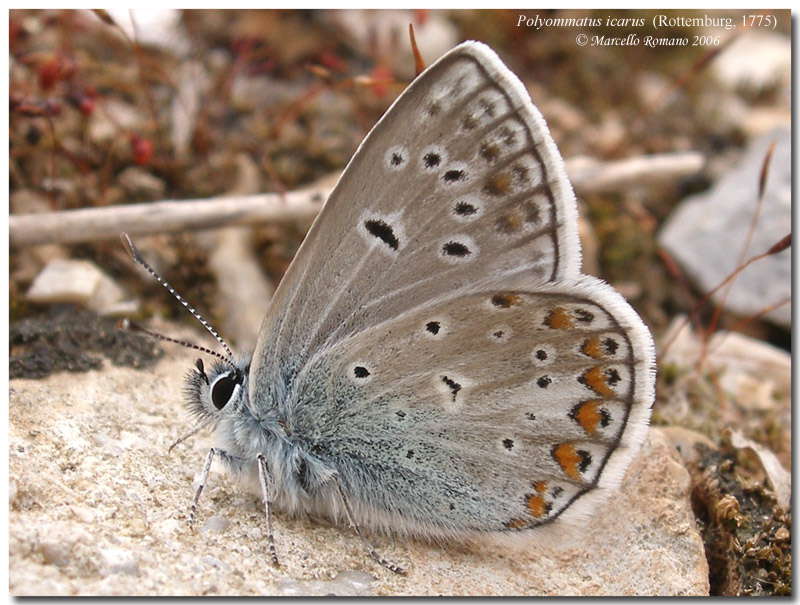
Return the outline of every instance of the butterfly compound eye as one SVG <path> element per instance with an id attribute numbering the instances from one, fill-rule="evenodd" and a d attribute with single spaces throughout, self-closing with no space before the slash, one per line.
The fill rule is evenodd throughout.
<path id="1" fill-rule="evenodd" d="M 218 409 L 224 408 L 230 400 L 233 394 L 235 388 L 240 382 L 235 375 L 225 375 L 216 380 L 211 389 L 211 396 L 214 406 Z"/>

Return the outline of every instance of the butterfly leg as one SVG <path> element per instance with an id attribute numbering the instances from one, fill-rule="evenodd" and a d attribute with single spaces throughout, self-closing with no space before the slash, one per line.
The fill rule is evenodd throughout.
<path id="1" fill-rule="evenodd" d="M 259 479 L 262 491 L 262 495 L 264 500 L 268 534 L 268 546 L 272 560 L 275 566 L 279 566 L 279 564 L 274 541 L 272 523 L 272 503 L 269 494 L 269 480 L 270 476 L 265 457 L 259 453 L 257 457 Z"/>
<path id="2" fill-rule="evenodd" d="M 353 513 L 340 480 L 336 476 L 335 480 L 343 505 L 348 521 L 355 531 L 357 535 L 367 548 L 371 556 L 382 566 L 399 575 L 406 575 L 407 572 L 402 568 L 384 559 L 372 546 L 364 536 L 359 525 L 355 520 Z"/>
<path id="3" fill-rule="evenodd" d="M 200 497 L 205 487 L 213 460 L 216 455 L 232 468 L 243 467 L 247 462 L 243 459 L 232 456 L 220 448 L 212 447 L 208 452 L 202 472 L 197 490 L 192 501 L 189 516 L 189 524 L 192 528 L 195 521 L 197 509 Z"/>
<path id="4" fill-rule="evenodd" d="M 216 448 L 211 448 L 208 453 L 205 462 L 198 487 L 191 504 L 189 518 L 189 526 L 193 528 L 195 520 L 198 503 L 206 483 L 214 456 L 222 452 Z"/>

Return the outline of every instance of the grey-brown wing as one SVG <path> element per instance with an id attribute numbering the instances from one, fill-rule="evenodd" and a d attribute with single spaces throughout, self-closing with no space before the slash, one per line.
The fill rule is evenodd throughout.
<path id="1" fill-rule="evenodd" d="M 499 288 L 450 296 L 409 311 L 316 354 L 298 377 L 299 390 L 289 403 L 288 430 L 313 440 L 318 457 L 336 470 L 365 524 L 388 524 L 427 536 L 473 531 L 517 531 L 547 525 L 586 514 L 620 479 L 645 437 L 654 396 L 654 350 L 650 334 L 636 313 L 616 291 L 598 279 L 585 277 L 537 287 L 535 291 Z"/>
<path id="2" fill-rule="evenodd" d="M 309 233 L 275 295 L 261 329 L 252 363 L 251 400 L 256 401 L 278 382 L 289 384 L 315 351 L 389 319 L 418 304 L 489 279 L 503 279 L 510 288 L 516 283 L 551 282 L 578 275 L 580 253 L 577 235 L 575 200 L 560 157 L 546 126 L 521 83 L 485 45 L 469 42 L 454 49 L 419 76 L 397 100 L 358 149 Z"/>

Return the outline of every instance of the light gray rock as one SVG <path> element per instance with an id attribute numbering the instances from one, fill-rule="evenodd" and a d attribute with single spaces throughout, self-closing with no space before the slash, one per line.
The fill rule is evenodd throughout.
<path id="1" fill-rule="evenodd" d="M 750 29 L 737 37 L 711 64 L 711 70 L 720 82 L 731 89 L 744 88 L 757 92 L 767 87 L 783 84 L 789 86 L 791 82 L 792 43 L 790 37 L 783 34 Z"/>
<path id="2" fill-rule="evenodd" d="M 791 470 L 792 435 L 792 358 L 790 353 L 759 340 L 735 333 L 719 331 L 708 342 L 697 336 L 684 318 L 676 318 L 661 341 L 669 347 L 662 347 L 659 353 L 660 364 L 663 368 L 672 366 L 677 377 L 670 388 L 665 390 L 659 403 L 659 412 L 663 420 L 687 427 L 733 428 L 771 448 L 786 468 Z M 705 376 L 713 376 L 713 391 L 727 402 L 723 409 L 700 395 L 702 402 L 699 406 L 690 402 L 688 393 L 696 392 L 696 386 Z"/>
<path id="3" fill-rule="evenodd" d="M 342 571 L 334 579 L 327 581 L 300 581 L 286 580 L 278 585 L 276 594 L 283 596 L 369 596 L 372 578 L 369 574 L 357 571 Z"/>
<path id="4" fill-rule="evenodd" d="M 78 304 L 102 314 L 106 314 L 119 308 L 125 311 L 130 311 L 130 305 L 121 305 L 125 294 L 120 286 L 93 263 L 86 260 L 76 260 L 55 258 L 49 262 L 36 277 L 26 294 L 29 301 L 41 304 L 68 303 Z"/>
<path id="5" fill-rule="evenodd" d="M 145 46 L 153 46 L 163 51 L 179 56 L 183 56 L 190 52 L 191 44 L 183 24 L 181 11 L 174 9 L 159 8 L 155 9 L 141 9 L 111 8 L 107 10 L 117 25 L 125 31 L 129 39 L 135 39 L 138 44 Z"/>
<path id="6" fill-rule="evenodd" d="M 373 561 L 351 529 L 275 514 L 275 539 L 282 567 L 276 568 L 269 563 L 261 501 L 243 486 L 231 482 L 215 462 L 198 510 L 197 527 L 213 526 L 214 531 L 191 531 L 185 522 L 195 485 L 211 440 L 201 433 L 167 453 L 170 444 L 193 427 L 182 404 L 181 383 L 196 354 L 170 347 L 168 358 L 146 372 L 105 365 L 104 370 L 80 374 L 57 374 L 43 380 L 10 380 L 9 475 L 14 488 L 9 513 L 9 587 L 12 595 L 278 595 L 297 594 L 450 595 L 696 595 L 709 593 L 708 573 L 702 541 L 689 504 L 689 477 L 672 445 L 654 428 L 620 488 L 585 526 L 553 544 L 459 544 L 437 545 L 373 534 L 370 539 L 385 557 L 409 570 L 409 576 L 396 576 Z"/>
<path id="7" fill-rule="evenodd" d="M 153 200 L 157 200 L 163 197 L 166 191 L 166 182 L 162 179 L 156 176 L 144 169 L 136 166 L 131 166 L 122 171 L 118 178 L 118 182 L 128 196 L 132 197 L 132 201 Z"/>
<path id="8" fill-rule="evenodd" d="M 792 231 L 791 129 L 785 126 L 753 142 L 741 162 L 720 179 L 709 192 L 687 198 L 673 213 L 659 235 L 659 242 L 680 265 L 691 279 L 705 292 L 714 288 L 738 267 L 741 250 L 745 244 L 757 206 L 760 176 L 769 145 L 775 140 L 776 145 L 770 165 L 763 203 L 747 258 L 765 252 Z M 787 250 L 753 264 L 738 276 L 726 297 L 715 296 L 716 301 L 724 300 L 725 308 L 745 318 L 760 312 L 769 306 L 791 296 L 791 252 Z M 785 304 L 765 314 L 767 319 L 785 328 L 791 328 L 791 306 Z"/>
<path id="9" fill-rule="evenodd" d="M 94 111 L 89 120 L 88 132 L 90 140 L 98 145 L 111 142 L 115 137 L 119 136 L 120 131 L 127 131 L 138 132 L 142 131 L 147 119 L 134 105 L 110 98 L 103 101 L 103 111 Z"/>

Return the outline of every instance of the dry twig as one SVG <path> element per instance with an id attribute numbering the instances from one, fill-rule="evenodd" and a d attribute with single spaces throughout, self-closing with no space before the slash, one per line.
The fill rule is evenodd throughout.
<path id="1" fill-rule="evenodd" d="M 54 243 L 73 243 L 117 238 L 121 232 L 137 235 L 218 228 L 234 225 L 251 225 L 313 219 L 330 192 L 331 179 L 325 179 L 311 187 L 284 194 L 265 194 L 196 200 L 175 200 L 99 208 L 92 208 L 31 215 L 11 215 L 8 220 L 11 248 Z M 571 180 L 578 194 L 609 192 L 636 185 L 643 186 L 657 182 L 674 181 L 697 172 L 702 168 L 703 158 L 698 152 L 646 156 L 605 163 L 573 165 L 569 170 Z"/>

